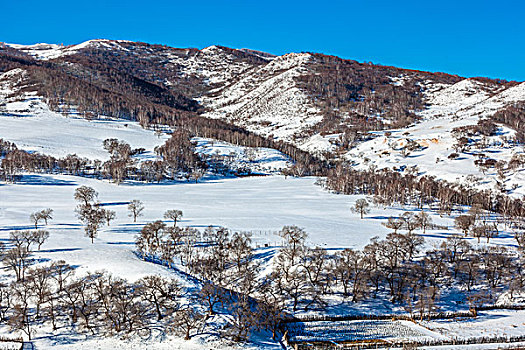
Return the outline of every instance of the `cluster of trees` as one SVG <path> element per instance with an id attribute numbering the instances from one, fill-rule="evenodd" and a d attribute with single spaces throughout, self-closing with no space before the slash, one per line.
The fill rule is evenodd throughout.
<path id="1" fill-rule="evenodd" d="M 132 149 L 128 143 L 113 138 L 104 140 L 102 147 L 110 153 L 110 159 L 104 163 L 99 160 L 91 160 L 73 155 L 58 159 L 54 157 L 37 153 L 32 153 L 17 149 L 13 143 L 6 142 L 4 147 L 0 148 L 3 157 L 0 168 L 0 178 L 6 181 L 15 182 L 23 171 L 51 173 L 62 173 L 76 175 L 87 175 L 110 179 L 118 184 L 127 179 L 149 182 L 158 181 L 165 179 L 174 179 L 183 176 L 189 179 L 197 180 L 202 177 L 207 167 L 206 163 L 195 153 L 195 146 L 190 140 L 190 135 L 182 130 L 174 132 L 164 145 L 155 148 L 159 160 L 149 160 L 142 162 L 138 162 L 132 157 L 144 152 L 144 149 Z"/>
<path id="2" fill-rule="evenodd" d="M 16 248 L 1 252 L 2 261 L 15 275 L 12 283 L 0 283 L 0 324 L 7 324 L 13 331 L 23 331 L 29 339 L 34 335 L 36 327 L 47 324 L 54 330 L 64 327 L 69 327 L 95 335 L 108 335 L 147 332 L 151 327 L 162 328 L 164 332 L 179 334 L 189 339 L 202 324 L 204 316 L 184 298 L 186 292 L 176 280 L 155 275 L 145 276 L 134 282 L 110 275 L 106 272 L 89 272 L 76 275 L 74 267 L 62 261 L 36 266 L 26 247 Z M 25 252 L 16 256 L 18 250 Z"/>
<path id="3" fill-rule="evenodd" d="M 455 294 L 464 296 L 465 302 L 473 309 L 493 301 L 504 291 L 523 291 L 524 281 L 520 276 L 523 268 L 523 258 L 501 246 L 474 247 L 464 238 L 459 235 L 452 235 L 440 244 L 424 252 L 425 239 L 413 231 L 431 225 L 431 220 L 427 215 L 407 213 L 399 219 L 391 218 L 386 225 L 395 231 L 382 240 L 375 238 L 362 250 L 347 249 L 333 252 L 319 247 L 311 248 L 306 245 L 307 233 L 296 226 L 286 226 L 279 232 L 285 243 L 274 258 L 271 272 L 260 278 L 260 269 L 249 234 L 241 232 L 231 233 L 228 229 L 208 227 L 203 233 L 191 228 L 168 227 L 165 223 L 158 221 L 146 225 L 137 240 L 137 247 L 144 260 L 153 257 L 169 265 L 179 262 L 182 268 L 202 281 L 203 286 L 199 296 L 203 304 L 207 305 L 208 314 L 215 314 L 219 305 L 230 305 L 231 312 L 245 315 L 237 321 L 242 325 L 243 333 L 239 330 L 238 339 L 246 338 L 255 327 L 252 321 L 262 322 L 275 334 L 279 331 L 282 320 L 299 309 L 324 308 L 335 296 L 355 302 L 365 299 L 387 299 L 402 306 L 413 315 L 423 317 L 437 310 L 440 297 Z M 398 233 L 402 229 L 406 229 L 408 233 Z"/>
<path id="4" fill-rule="evenodd" d="M 459 138 L 463 136 L 470 136 L 468 137 L 477 136 L 486 136 L 486 137 L 495 135 L 497 128 L 496 124 L 492 121 L 488 119 L 480 119 L 476 125 L 470 125 L 458 127 L 454 128 L 452 132 L 454 134 Z"/>
<path id="5" fill-rule="evenodd" d="M 525 134 L 524 130 L 525 120 L 525 103 L 521 102 L 516 102 L 516 103 L 502 110 L 497 112 L 491 116 L 491 120 L 505 125 L 512 128 L 516 131 L 514 138 L 517 143 L 522 145 L 525 144 Z"/>
<path id="6" fill-rule="evenodd" d="M 136 246 L 139 253 L 145 260 L 156 259 L 167 265 L 180 264 L 181 268 L 197 278 L 203 283 L 197 297 L 206 310 L 206 315 L 214 315 L 220 307 L 227 309 L 232 317 L 226 333 L 235 340 L 246 340 L 253 331 L 264 329 L 271 331 L 275 339 L 280 328 L 281 321 L 285 316 L 284 303 L 266 281 L 259 281 L 260 262 L 256 260 L 250 234 L 243 232 L 231 232 L 227 229 L 210 227 L 201 232 L 193 228 L 180 228 L 176 226 L 169 226 L 159 220 L 145 225 L 136 240 Z M 172 217 L 173 211 L 167 211 L 165 217 Z"/>
<path id="7" fill-rule="evenodd" d="M 249 296 L 258 286 L 255 264 L 252 260 L 249 235 L 235 233 L 230 238 L 228 230 L 208 228 L 203 236 L 209 244 L 201 243 L 202 249 L 191 247 L 194 253 L 186 251 L 183 259 L 188 270 L 202 278 L 197 294 L 182 287 L 176 280 L 153 275 L 143 277 L 134 282 L 101 271 L 76 273 L 75 268 L 62 261 L 39 265 L 32 255 L 32 247 L 41 245 L 50 236 L 46 230 L 11 232 L 11 248 L 0 247 L 0 260 L 12 274 L 12 282 L 0 283 L 0 324 L 7 324 L 12 330 L 24 332 L 30 340 L 34 335 L 36 328 L 47 323 L 53 330 L 70 327 L 94 335 L 111 335 L 149 332 L 152 328 L 160 329 L 167 334 L 175 333 L 189 340 L 195 333 L 202 333 L 219 304 L 230 312 L 231 318 L 228 325 L 219 329 L 211 323 L 208 330 L 237 341 L 245 340 L 255 330 L 267 329 L 273 331 L 276 337 L 284 313 L 282 307 L 271 302 L 257 301 Z M 168 210 L 164 216 L 174 221 L 172 228 L 158 222 L 146 225 L 140 235 L 150 241 L 149 249 L 156 253 L 156 240 L 164 241 L 168 232 L 172 238 L 175 232 L 179 232 L 179 236 L 194 236 L 196 231 L 176 228 L 176 221 L 183 217 L 180 210 Z M 92 192 L 78 191 L 78 199 L 87 205 L 96 197 Z M 231 285 L 236 286 L 235 290 L 226 288 Z M 219 261 L 212 261 L 212 257 L 218 257 Z"/>
<path id="8" fill-rule="evenodd" d="M 0 138 L 0 157 L 5 157 L 7 153 L 11 152 L 17 149 L 17 146 L 12 142 L 7 141 Z"/>

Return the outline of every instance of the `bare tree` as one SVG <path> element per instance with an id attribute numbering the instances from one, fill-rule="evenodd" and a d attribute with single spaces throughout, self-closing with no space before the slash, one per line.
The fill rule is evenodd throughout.
<path id="1" fill-rule="evenodd" d="M 38 250 L 42 249 L 41 248 L 41 246 L 49 237 L 50 236 L 49 231 L 43 230 L 38 230 L 33 232 L 33 238 L 34 242 L 38 244 Z"/>
<path id="2" fill-rule="evenodd" d="M 84 227 L 86 236 L 90 238 L 92 243 L 94 243 L 94 238 L 98 236 L 98 231 L 101 227 L 105 221 L 105 210 L 95 205 L 88 204 L 88 205 L 81 204 L 76 208 L 78 218 L 84 223 Z"/>
<path id="3" fill-rule="evenodd" d="M 198 296 L 202 303 L 206 305 L 207 309 L 208 315 L 214 315 L 215 313 L 214 306 L 222 302 L 224 297 L 225 297 L 223 289 L 210 282 L 205 282 L 202 287 L 198 295 Z"/>
<path id="4" fill-rule="evenodd" d="M 30 304 L 33 296 L 32 289 L 30 288 L 28 280 L 20 280 L 12 283 L 10 288 L 14 298 L 14 305 L 12 314 L 7 321 L 12 330 L 21 330 L 27 335 L 29 340 L 31 340 L 34 333 L 34 328 L 35 318 Z"/>
<path id="5" fill-rule="evenodd" d="M 199 329 L 204 320 L 204 316 L 193 308 L 189 306 L 188 307 L 181 309 L 177 311 L 173 321 L 173 326 L 184 334 L 184 339 L 187 340 L 191 339 L 195 330 Z"/>
<path id="6" fill-rule="evenodd" d="M 460 230 L 464 233 L 465 237 L 468 236 L 469 231 L 474 224 L 475 222 L 475 217 L 471 215 L 461 215 L 455 218 L 455 224 L 456 228 Z"/>
<path id="7" fill-rule="evenodd" d="M 169 279 L 154 275 L 141 278 L 137 282 L 138 290 L 138 294 L 140 297 L 154 308 L 157 315 L 157 319 L 160 320 L 176 311 L 179 305 L 178 300 L 182 293 L 182 288 L 175 280 Z"/>
<path id="8" fill-rule="evenodd" d="M 173 226 L 175 227 L 178 220 L 182 218 L 183 214 L 181 210 L 177 210 L 171 209 L 173 210 L 167 210 L 164 214 L 164 218 L 173 220 Z"/>
<path id="9" fill-rule="evenodd" d="M 133 217 L 134 222 L 136 222 L 137 217 L 142 216 L 142 211 L 145 209 L 143 203 L 139 200 L 135 200 L 137 199 L 131 201 L 128 205 L 128 209 L 131 213 L 127 216 Z"/>
<path id="10" fill-rule="evenodd" d="M 98 197 L 98 192 L 96 192 L 93 188 L 86 186 L 79 186 L 75 191 L 74 196 L 75 200 L 76 200 L 82 203 L 87 206 L 88 205 Z"/>
<path id="11" fill-rule="evenodd" d="M 411 233 L 420 226 L 417 218 L 413 213 L 409 212 L 404 212 L 401 216 L 401 220 L 402 220 L 404 224 L 404 228 L 409 232 L 407 233 Z"/>
<path id="12" fill-rule="evenodd" d="M 0 320 L 3 322 L 7 321 L 8 317 L 8 313 L 11 311 L 13 300 L 12 292 L 11 291 L 10 286 L 4 283 L 0 283 Z"/>
<path id="13" fill-rule="evenodd" d="M 49 208 L 45 209 L 43 209 L 40 213 L 40 218 L 44 220 L 46 225 L 48 224 L 48 220 L 53 219 L 52 215 L 53 213 L 53 209 Z"/>
<path id="14" fill-rule="evenodd" d="M 36 309 L 35 308 L 36 317 L 40 319 L 42 306 L 47 300 L 51 291 L 51 281 L 52 283 L 51 274 L 52 270 L 47 266 L 43 267 L 37 267 L 28 270 L 27 275 L 28 282 L 28 287 L 31 288 L 34 298 Z"/>
<path id="15" fill-rule="evenodd" d="M 417 225 L 423 229 L 423 234 L 427 233 L 426 232 L 426 230 L 432 223 L 432 219 L 430 216 L 430 215 L 423 211 L 422 211 L 415 215 L 415 218 Z"/>
<path id="16" fill-rule="evenodd" d="M 285 307 L 283 298 L 272 285 L 272 280 L 266 279 L 261 284 L 259 288 L 261 299 L 257 304 L 257 312 L 258 322 L 260 329 L 265 329 L 272 332 L 272 339 L 276 340 L 278 330 L 279 330 L 281 323 L 285 316 Z"/>
<path id="17" fill-rule="evenodd" d="M 388 222 L 383 225 L 386 227 L 394 230 L 394 233 L 397 233 L 398 230 L 402 228 L 404 223 L 403 220 L 394 218 L 395 217 L 389 217 L 387 221 Z"/>
<path id="18" fill-rule="evenodd" d="M 116 212 L 111 210 L 105 209 L 104 210 L 104 218 L 107 223 L 107 226 L 110 226 L 110 222 L 116 218 Z"/>
<path id="19" fill-rule="evenodd" d="M 304 250 L 304 244 L 307 234 L 304 230 L 296 226 L 284 226 L 278 235 L 285 239 L 285 249 L 282 253 L 286 254 L 292 263 L 292 265 L 299 256 L 301 251 Z"/>
<path id="20" fill-rule="evenodd" d="M 41 216 L 41 212 L 33 212 L 35 213 L 31 213 L 29 217 L 30 221 L 35 227 L 37 230 L 39 221 L 43 219 Z"/>
<path id="21" fill-rule="evenodd" d="M 355 212 L 360 214 L 361 219 L 363 219 L 364 214 L 366 214 L 370 212 L 369 205 L 368 201 L 366 199 L 362 198 L 356 201 L 354 205 L 351 209 L 352 212 Z"/>
<path id="22" fill-rule="evenodd" d="M 230 320 L 230 324 L 225 333 L 235 341 L 244 341 L 248 339 L 251 333 L 257 326 L 257 314 L 249 302 L 246 298 L 241 298 L 230 304 L 230 310 L 232 317 Z"/>
<path id="23" fill-rule="evenodd" d="M 21 241 L 25 245 L 25 249 L 29 252 L 31 252 L 31 246 L 34 242 L 35 244 L 34 235 L 34 231 L 26 230 L 22 230 L 24 231 L 11 232 L 10 237 L 15 246 L 19 246 Z"/>
<path id="24" fill-rule="evenodd" d="M 29 257 L 29 253 L 25 247 L 15 247 L 7 251 L 2 261 L 5 266 L 12 270 L 15 274 L 17 281 L 21 281 L 25 279 L 25 272 L 28 267 L 31 263 Z"/>
<path id="25" fill-rule="evenodd" d="M 230 252 L 231 259 L 237 268 L 237 272 L 240 273 L 242 268 L 247 266 L 246 262 L 252 261 L 253 251 L 251 244 L 251 234 L 244 232 L 235 232 L 232 236 L 231 240 L 228 245 L 228 249 Z"/>

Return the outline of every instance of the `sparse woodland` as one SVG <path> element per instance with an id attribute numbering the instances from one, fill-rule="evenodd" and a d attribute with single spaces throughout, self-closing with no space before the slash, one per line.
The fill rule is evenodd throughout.
<path id="1" fill-rule="evenodd" d="M 117 185 L 129 180 L 150 183 L 185 179 L 196 183 L 210 175 L 250 175 L 249 169 L 234 168 L 227 156 L 197 154 L 193 137 L 209 138 L 243 146 L 273 148 L 290 157 L 294 164 L 281 172 L 287 176 L 319 176 L 317 184 L 334 193 L 361 196 L 351 209 L 357 221 L 365 218 L 372 206 L 411 208 L 400 216 L 385 218 L 383 225 L 390 231 L 383 240 L 375 236 L 363 249 L 327 249 L 307 245 L 308 233 L 291 223 L 278 232 L 283 244 L 273 248 L 265 261 L 249 233 L 213 226 L 200 230 L 180 225 L 185 213 L 179 208 L 165 208 L 164 217 L 147 223 L 139 221 L 146 207 L 138 195 L 126 203 L 130 222 L 140 226 L 133 249 L 138 258 L 173 269 L 193 283 L 193 287 L 182 286 L 177 279 L 151 275 L 131 282 L 103 271 L 80 272 L 63 261 L 41 262 L 34 258 L 51 234 L 45 227 L 55 214 L 51 207 L 28 213 L 31 230 L 12 230 L 7 244 L 0 243 L 0 259 L 9 277 L 0 286 L 0 323 L 31 338 L 42 325 L 100 336 L 148 336 L 154 329 L 188 339 L 205 332 L 238 342 L 247 341 L 255 332 L 267 332 L 275 340 L 281 338 L 296 315 L 325 309 L 334 301 L 349 304 L 371 301 L 402 308 L 409 319 L 431 318 L 443 304 L 460 295 L 473 315 L 482 307 L 492 307 L 505 292 L 511 296 L 524 293 L 525 199 L 511 196 L 511 189 L 505 187 L 506 175 L 524 166 L 524 155 L 516 153 L 507 161 L 497 161 L 484 152 L 503 125 L 516 130 L 513 135 L 500 140 L 505 147 L 523 147 L 525 114 L 524 102 L 517 102 L 472 125 L 460 126 L 452 131 L 455 141 L 448 159 L 452 162 L 468 151 L 477 157 L 473 164 L 484 174 L 490 170 L 498 174 L 496 189 L 483 189 L 418 174 L 417 170 L 378 169 L 373 165 L 360 170 L 340 156 L 361 141 L 374 138 L 373 131 L 404 128 L 418 120 L 417 112 L 425 109 L 424 83 L 451 84 L 463 79 L 456 76 L 398 69 L 314 54 L 307 73 L 294 77 L 299 89 L 311 98 L 323 119 L 306 133 L 324 135 L 339 134 L 334 153 L 312 154 L 270 135 L 266 138 L 223 120 L 203 118 L 204 107 L 198 102 L 203 95 L 229 82 L 209 83 L 196 74 L 182 74 L 183 67 L 168 62 L 159 54 L 168 52 L 178 57 L 196 57 L 205 53 L 195 49 L 176 49 L 142 43 L 121 43 L 128 50 L 144 50 L 149 56 L 91 48 L 66 56 L 42 62 L 6 46 L 0 46 L 0 72 L 22 67 L 28 74 L 18 84 L 21 93 L 37 93 L 56 113 L 77 113 L 88 120 L 108 117 L 137 121 L 143 127 L 170 134 L 164 144 L 154 148 L 155 159 L 141 160 L 144 151 L 116 138 L 106 138 L 101 146 L 107 153 L 107 160 L 89 160 L 73 154 L 60 158 L 20 149 L 12 142 L 0 139 L 0 179 L 15 184 L 24 173 L 64 174 L 110 180 Z M 75 190 L 76 214 L 87 239 L 94 243 L 102 229 L 114 222 L 117 213 L 99 201 L 95 189 L 83 185 Z M 452 219 L 457 232 L 429 248 L 422 235 L 434 227 L 429 211 Z M 246 69 L 253 69 L 268 62 L 264 57 L 244 51 L 221 48 Z M 513 234 L 516 249 L 490 244 L 500 233 L 501 226 Z M 422 147 L 409 139 L 399 154 L 405 158 Z M 215 315 L 228 314 L 228 322 L 217 328 Z M 515 82 L 485 80 L 511 87 Z M 468 242 L 467 237 L 475 238 L 477 245 Z"/>

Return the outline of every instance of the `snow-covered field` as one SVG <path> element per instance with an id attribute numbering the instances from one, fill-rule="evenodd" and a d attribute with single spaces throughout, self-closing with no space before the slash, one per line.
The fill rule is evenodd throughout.
<path id="1" fill-rule="evenodd" d="M 53 219 L 46 228 L 51 232 L 50 238 L 34 256 L 41 262 L 63 260 L 76 267 L 79 272 L 86 271 L 104 270 L 132 281 L 146 275 L 155 274 L 177 278 L 184 285 L 191 287 L 191 283 L 175 272 L 159 265 L 142 261 L 135 254 L 134 242 L 136 234 L 146 222 L 161 219 L 165 209 L 180 209 L 185 214 L 179 225 L 202 229 L 209 225 L 225 226 L 234 230 L 252 231 L 260 253 L 271 256 L 282 240 L 274 233 L 285 225 L 297 225 L 304 228 L 310 235 L 307 241 L 308 245 L 329 248 L 351 247 L 362 248 L 372 236 L 384 237 L 389 230 L 380 224 L 390 215 L 399 216 L 403 211 L 399 208 L 375 208 L 362 220 L 348 209 L 359 196 L 347 196 L 328 193 L 314 183 L 314 178 L 285 178 L 281 176 L 272 176 L 214 180 L 197 183 L 178 182 L 146 185 L 127 181 L 120 186 L 104 181 L 72 176 L 32 174 L 25 174 L 19 183 L 0 185 L 0 240 L 7 241 L 10 231 L 33 228 L 29 222 L 29 213 L 49 207 L 54 209 Z M 80 185 L 91 186 L 99 192 L 99 200 L 117 213 L 117 219 L 109 226 L 103 227 L 93 245 L 84 235 L 83 228 L 75 217 L 73 192 Z M 89 348 L 144 349 L 171 348 L 196 349 L 202 346 L 213 348 L 224 348 L 224 344 L 203 344 L 199 337 L 188 343 L 176 338 L 136 340 L 88 339 L 78 338 L 76 345 L 54 343 L 58 340 L 45 337 L 36 341 L 39 348 L 55 347 L 67 349 L 85 346 Z M 433 321 L 427 325 L 436 335 L 464 334 L 493 334 L 501 318 L 505 324 L 505 332 L 519 333 L 523 331 L 523 320 L 525 312 L 510 312 L 513 317 L 496 312 L 473 322 L 454 323 Z M 144 215 L 135 224 L 127 214 L 127 203 L 133 199 L 140 199 L 145 205 Z M 426 235 L 429 243 L 442 240 L 454 230 L 429 230 Z M 512 238 L 504 236 L 494 240 L 494 244 L 512 244 Z M 433 215 L 434 220 L 442 225 L 451 224 L 450 220 Z M 274 347 L 275 343 L 267 345 L 250 343 L 251 347 Z M 365 309 L 369 307 L 387 308 L 380 305 L 362 305 Z M 344 312 L 342 305 L 331 312 Z"/>
<path id="2" fill-rule="evenodd" d="M 423 325 L 435 332 L 438 332 L 451 338 L 474 337 L 514 336 L 525 334 L 525 312 L 520 310 L 494 310 L 492 311 L 481 311 L 475 319 L 453 320 L 435 320 L 422 322 Z"/>
<path id="3" fill-rule="evenodd" d="M 351 321 L 320 321 L 303 323 L 299 323 L 290 327 L 290 341 L 302 342 L 325 341 L 341 342 L 374 340 L 391 341 L 416 341 L 439 339 L 444 338 L 436 333 L 409 321 L 375 320 L 353 320 Z"/>
<path id="4" fill-rule="evenodd" d="M 102 146 L 102 142 L 108 138 L 115 138 L 128 142 L 132 148 L 143 148 L 148 151 L 141 156 L 145 158 L 154 157 L 153 149 L 157 146 L 162 145 L 168 137 L 166 135 L 156 136 L 153 131 L 142 129 L 138 123 L 121 120 L 102 119 L 90 121 L 83 118 L 72 116 L 67 117 L 51 111 L 36 97 L 26 99 L 26 100 L 7 104 L 7 112 L 0 112 L 0 138 L 13 142 L 21 149 L 28 151 L 33 151 L 56 157 L 63 157 L 69 154 L 75 154 L 84 158 L 105 160 L 109 159 L 109 154 Z"/>
<path id="5" fill-rule="evenodd" d="M 281 176 L 257 177 L 205 181 L 197 184 L 187 182 L 158 184 L 126 183 L 118 186 L 108 182 L 72 176 L 26 174 L 19 183 L 0 185 L 0 226 L 5 235 L 12 229 L 30 228 L 29 213 L 48 207 L 54 209 L 54 218 L 49 225 L 52 235 L 48 244 L 50 249 L 61 248 L 65 242 L 76 244 L 74 254 L 66 252 L 70 257 L 77 257 L 92 249 L 88 239 L 84 239 L 82 228 L 75 215 L 73 193 L 79 185 L 91 186 L 99 192 L 99 200 L 117 212 L 117 218 L 112 226 L 103 229 L 95 244 L 99 253 L 107 250 L 107 255 L 126 254 L 118 259 L 129 260 L 124 256 L 132 251 L 135 234 L 147 222 L 160 219 L 166 209 L 180 209 L 185 213 L 180 225 L 203 229 L 209 225 L 221 226 L 240 231 L 253 231 L 257 244 L 281 244 L 281 239 L 273 233 L 288 225 L 296 225 L 305 229 L 310 235 L 308 242 L 312 246 L 360 248 L 368 243 L 369 238 L 376 235 L 383 237 L 390 231 L 381 225 L 385 214 L 396 215 L 396 210 L 375 210 L 363 220 L 349 210 L 356 198 L 328 193 L 314 184 L 315 178 L 285 178 Z M 127 203 L 134 198 L 143 201 L 146 208 L 144 214 L 135 225 L 127 215 Z M 94 264 L 101 262 L 96 256 Z M 94 265 L 91 269 L 99 267 Z"/>

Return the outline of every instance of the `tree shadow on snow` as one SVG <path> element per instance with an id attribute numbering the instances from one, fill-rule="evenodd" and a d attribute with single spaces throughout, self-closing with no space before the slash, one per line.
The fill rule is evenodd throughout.
<path id="1" fill-rule="evenodd" d="M 62 180 L 51 177 L 46 176 L 46 177 L 38 175 L 23 175 L 20 180 L 15 183 L 18 185 L 32 185 L 55 186 L 74 186 L 78 185 L 75 182 L 71 181 Z"/>
<path id="2" fill-rule="evenodd" d="M 41 250 L 38 252 L 44 253 L 48 253 L 65 252 L 69 252 L 81 250 L 81 248 L 59 248 L 55 249 L 49 249 Z"/>
<path id="3" fill-rule="evenodd" d="M 127 205 L 131 203 L 128 201 L 126 202 L 115 202 L 101 203 L 100 205 L 101 207 L 112 206 Z"/>
<path id="4" fill-rule="evenodd" d="M 30 230 L 34 229 L 34 225 L 27 225 L 23 226 L 5 226 L 1 228 L 0 227 L 0 231 L 11 231 L 26 230 Z"/>

